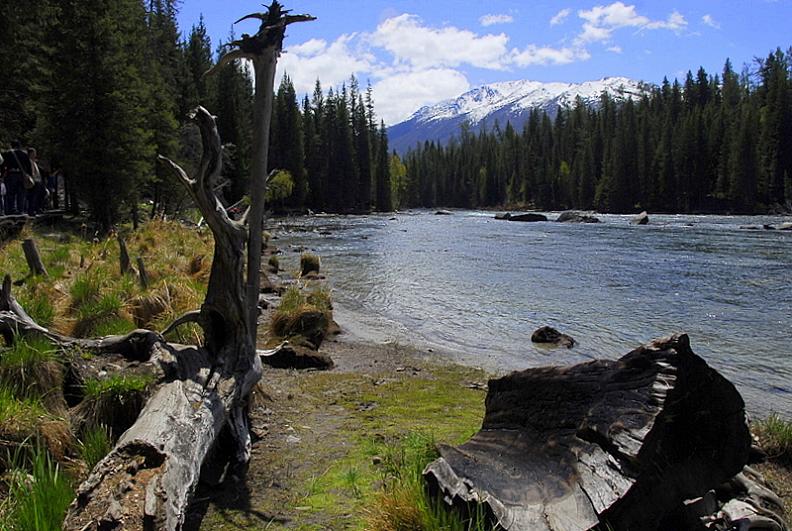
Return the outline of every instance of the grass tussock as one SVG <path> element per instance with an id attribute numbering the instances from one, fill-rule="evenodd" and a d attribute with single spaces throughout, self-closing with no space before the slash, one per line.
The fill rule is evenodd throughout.
<path id="1" fill-rule="evenodd" d="M 149 388 L 156 378 L 149 375 L 113 375 L 107 378 L 86 380 L 85 385 L 84 398 L 75 411 L 75 420 L 83 433 L 104 426 L 109 430 L 110 435 L 117 438 L 135 422 L 146 401 Z"/>
<path id="2" fill-rule="evenodd" d="M 303 253 L 300 258 L 300 262 L 301 276 L 306 276 L 311 273 L 320 273 L 321 261 L 318 255 L 311 253 Z"/>
<path id="3" fill-rule="evenodd" d="M 271 255 L 268 260 L 268 264 L 270 268 L 273 273 L 277 273 L 280 269 L 280 264 L 279 259 L 277 255 Z"/>
<path id="4" fill-rule="evenodd" d="M 329 324 L 332 320 L 332 301 L 329 289 L 322 287 L 317 287 L 307 293 L 296 285 L 291 285 L 283 295 L 279 306 L 272 315 L 270 323 L 270 331 L 272 335 L 281 338 L 288 338 L 300 335 L 308 336 L 325 335 Z"/>
<path id="5" fill-rule="evenodd" d="M 754 426 L 754 430 L 759 438 L 761 446 L 771 459 L 788 466 L 792 466 L 792 422 L 785 420 L 777 414 L 773 414 L 766 419 L 759 422 Z"/>
<path id="6" fill-rule="evenodd" d="M 27 338 L 18 337 L 12 346 L 0 352 L 0 381 L 16 397 L 20 399 L 31 399 L 41 402 L 50 410 L 60 412 L 64 411 L 65 405 L 62 393 L 63 381 L 63 367 L 56 359 L 54 346 L 44 337 L 32 336 Z"/>
<path id="7" fill-rule="evenodd" d="M 0 509 L 0 528 L 10 531 L 56 531 L 61 529 L 65 513 L 75 494 L 71 479 L 65 475 L 58 464 L 42 446 L 35 446 L 30 456 L 22 457 L 24 452 L 18 452 L 12 461 L 13 466 L 5 476 L 9 494 Z"/>
<path id="8" fill-rule="evenodd" d="M 103 425 L 99 425 L 86 429 L 79 443 L 79 454 L 81 459 L 85 462 L 88 469 L 90 470 L 112 450 L 113 444 L 111 435 L 107 427 Z"/>
<path id="9" fill-rule="evenodd" d="M 492 528 L 481 506 L 472 509 L 470 515 L 464 515 L 447 507 L 442 501 L 430 496 L 426 489 L 422 474 L 425 467 L 438 457 L 433 437 L 419 433 L 411 433 L 398 442 L 379 449 L 382 459 L 381 471 L 383 488 L 366 510 L 366 529 L 373 531 L 483 531 Z"/>

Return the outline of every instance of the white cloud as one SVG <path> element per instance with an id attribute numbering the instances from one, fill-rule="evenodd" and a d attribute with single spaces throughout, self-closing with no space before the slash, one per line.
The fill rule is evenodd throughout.
<path id="1" fill-rule="evenodd" d="M 312 39 L 301 44 L 288 47 L 278 63 L 278 70 L 276 79 L 277 83 L 284 73 L 288 73 L 298 93 L 312 92 L 316 79 L 320 79 L 325 89 L 338 84 L 349 78 L 353 74 L 371 71 L 375 62 L 374 56 L 365 51 L 353 50 L 351 45 L 356 38 L 356 34 L 343 34 L 330 44 L 321 39 Z"/>
<path id="2" fill-rule="evenodd" d="M 513 22 L 513 18 L 511 15 L 503 14 L 488 14 L 480 17 L 479 21 L 482 26 L 487 27 L 498 24 L 508 24 Z"/>
<path id="3" fill-rule="evenodd" d="M 579 47 L 573 47 L 555 48 L 544 46 L 530 45 L 522 51 L 514 50 L 512 60 L 517 66 L 522 67 L 533 65 L 546 65 L 550 64 L 561 65 L 579 61 L 584 61 L 590 58 L 590 54 L 585 48 Z"/>
<path id="4" fill-rule="evenodd" d="M 706 25 L 716 29 L 720 29 L 722 25 L 709 14 L 705 14 L 702 18 L 702 22 Z"/>
<path id="5" fill-rule="evenodd" d="M 622 52 L 623 51 L 621 47 L 617 45 L 606 48 L 608 49 L 607 50 L 607 51 L 618 54 L 621 54 Z"/>
<path id="6" fill-rule="evenodd" d="M 631 28 L 652 30 L 663 29 L 679 31 L 687 27 L 687 22 L 684 16 L 676 10 L 669 15 L 666 20 L 653 20 L 637 12 L 635 5 L 627 5 L 620 1 L 604 6 L 596 6 L 588 10 L 578 10 L 578 16 L 584 21 L 583 30 L 575 41 L 580 45 L 593 42 L 606 42 L 610 40 L 614 31 L 621 28 Z"/>
<path id="7" fill-rule="evenodd" d="M 551 18 L 550 23 L 551 26 L 562 24 L 567 18 L 571 14 L 572 10 L 570 8 L 566 8 L 559 11 L 556 15 Z"/>
<path id="8" fill-rule="evenodd" d="M 433 69 L 397 74 L 384 78 L 373 85 L 373 92 L 377 114 L 388 124 L 394 124 L 406 119 L 420 107 L 433 104 L 443 100 L 456 97 L 468 90 L 470 86 L 465 76 L 457 70 L 447 68 L 443 69 Z"/>
<path id="9" fill-rule="evenodd" d="M 499 70 L 505 67 L 503 60 L 507 53 L 508 36 L 504 33 L 479 36 L 474 32 L 453 27 L 433 28 L 425 26 L 419 17 L 409 14 L 403 14 L 386 20 L 380 24 L 370 38 L 372 44 L 389 52 L 394 56 L 394 63 L 421 69 L 444 67 L 454 67 L 466 64 L 482 68 Z"/>

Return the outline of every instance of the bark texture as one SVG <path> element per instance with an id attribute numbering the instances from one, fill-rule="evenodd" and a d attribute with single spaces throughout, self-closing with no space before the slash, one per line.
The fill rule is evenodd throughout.
<path id="1" fill-rule="evenodd" d="M 656 341 L 639 348 L 616 361 L 598 360 L 574 366 L 531 369 L 490 381 L 482 429 L 460 447 L 440 446 L 441 458 L 429 465 L 424 473 L 430 485 L 442 493 L 446 501 L 465 506 L 472 502 L 484 503 L 503 528 L 511 530 L 588 530 L 604 524 L 603 529 L 656 529 L 688 499 L 698 497 L 739 473 L 747 461 L 751 442 L 742 399 L 735 387 L 692 352 L 686 334 Z"/>

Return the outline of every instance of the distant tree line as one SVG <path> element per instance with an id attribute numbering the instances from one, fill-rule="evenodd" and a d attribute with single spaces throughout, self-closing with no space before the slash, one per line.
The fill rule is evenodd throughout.
<path id="1" fill-rule="evenodd" d="M 596 110 L 578 100 L 573 107 L 560 110 L 554 119 L 539 111 L 532 112 L 520 133 L 509 123 L 475 134 L 463 126 L 459 136 L 444 146 L 427 141 L 405 155 L 406 175 L 395 200 L 401 205 L 477 207 L 512 205 L 533 206 L 543 209 L 595 209 L 606 212 L 631 212 L 642 209 L 666 212 L 732 212 L 749 213 L 792 208 L 792 51 L 777 50 L 737 75 L 728 59 L 720 75 L 711 76 L 701 67 L 695 76 L 689 71 L 683 83 L 665 81 L 641 98 L 617 103 L 604 94 Z"/>
<path id="2" fill-rule="evenodd" d="M 177 0 L 33 0 L 8 3 L 0 22 L 0 143 L 4 149 L 13 138 L 38 147 L 41 155 L 65 173 L 69 203 L 74 210 L 84 205 L 93 219 L 106 228 L 124 219 L 173 213 L 189 204 L 188 196 L 156 160 L 159 153 L 190 167 L 200 153 L 200 137 L 188 122 L 188 111 L 200 104 L 216 115 L 219 132 L 226 146 L 222 193 L 229 203 L 239 200 L 247 189 L 251 158 L 253 86 L 245 64 L 239 62 L 224 68 L 211 78 L 203 75 L 226 49 L 221 43 L 214 51 L 202 18 L 184 38 L 177 25 Z M 376 124 L 370 89 L 361 95 L 356 79 L 336 92 L 323 95 L 317 81 L 317 92 L 300 107 L 291 81 L 285 77 L 278 90 L 273 120 L 271 168 L 287 170 L 293 179 L 292 194 L 278 206 L 336 211 L 369 211 L 373 202 L 382 210 L 391 209 L 387 139 L 383 127 Z"/>

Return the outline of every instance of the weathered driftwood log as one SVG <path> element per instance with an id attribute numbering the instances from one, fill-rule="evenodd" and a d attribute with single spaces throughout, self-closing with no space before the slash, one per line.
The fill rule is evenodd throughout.
<path id="1" fill-rule="evenodd" d="M 25 239 L 22 243 L 23 252 L 32 275 L 40 275 L 47 276 L 48 274 L 42 261 L 37 247 L 34 240 L 30 239 Z"/>
<path id="2" fill-rule="evenodd" d="M 482 429 L 460 447 L 440 446 L 441 458 L 429 465 L 424 474 L 430 485 L 441 491 L 446 501 L 465 505 L 475 501 L 486 504 L 502 527 L 511 530 L 587 530 L 602 524 L 604 530 L 654 530 L 681 507 L 684 500 L 700 496 L 742 471 L 751 445 L 742 399 L 735 387 L 692 352 L 686 334 L 652 342 L 615 361 L 594 361 L 574 366 L 531 369 L 490 381 Z"/>

